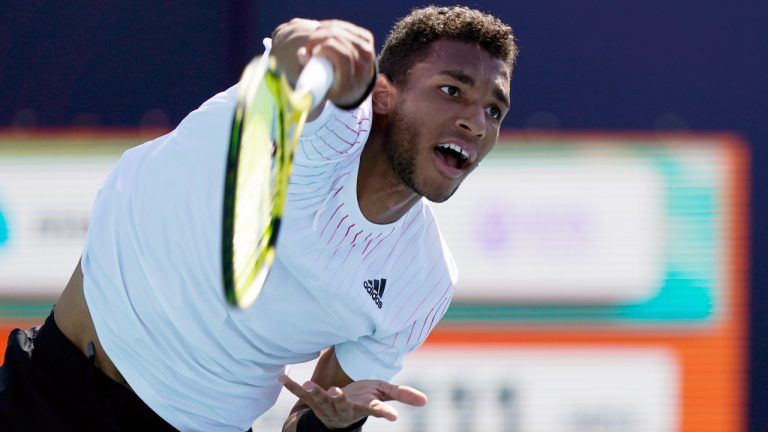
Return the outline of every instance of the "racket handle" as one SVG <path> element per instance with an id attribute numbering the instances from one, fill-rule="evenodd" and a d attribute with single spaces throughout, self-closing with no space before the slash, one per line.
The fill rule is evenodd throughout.
<path id="1" fill-rule="evenodd" d="M 297 81 L 296 88 L 296 93 L 311 92 L 313 99 L 310 111 L 315 109 L 321 101 L 323 101 L 333 82 L 334 78 L 334 73 L 332 64 L 327 58 L 320 56 L 312 56 L 303 69 Z"/>

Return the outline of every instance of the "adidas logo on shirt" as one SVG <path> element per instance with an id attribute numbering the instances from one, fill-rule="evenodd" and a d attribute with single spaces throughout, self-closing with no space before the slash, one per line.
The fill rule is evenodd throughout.
<path id="1" fill-rule="evenodd" d="M 375 302 L 379 309 L 381 309 L 383 305 L 382 300 L 386 284 L 386 279 L 376 279 L 364 281 L 363 285 L 366 291 L 371 297 L 374 302 Z"/>

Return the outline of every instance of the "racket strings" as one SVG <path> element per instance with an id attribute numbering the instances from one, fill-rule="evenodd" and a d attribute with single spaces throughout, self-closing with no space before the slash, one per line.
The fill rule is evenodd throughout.
<path id="1" fill-rule="evenodd" d="M 254 301 L 259 294 L 275 257 L 275 248 L 278 238 L 283 210 L 286 202 L 293 155 L 312 103 L 312 94 L 295 94 L 284 75 L 260 62 L 253 61 L 246 69 L 241 84 L 241 90 L 233 123 L 225 193 L 224 252 L 224 276 L 226 297 L 230 304 L 245 308 Z"/>

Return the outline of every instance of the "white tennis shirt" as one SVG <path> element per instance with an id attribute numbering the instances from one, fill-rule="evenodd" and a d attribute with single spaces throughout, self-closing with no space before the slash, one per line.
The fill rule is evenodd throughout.
<path id="1" fill-rule="evenodd" d="M 421 344 L 446 311 L 457 280 L 457 271 L 427 202 L 423 199 L 398 221 L 387 225 L 372 224 L 361 214 L 355 192 L 359 158 L 371 125 L 371 99 L 354 111 L 342 111 L 328 103 L 320 117 L 307 125 L 297 150 L 274 267 L 259 299 L 247 311 L 229 308 L 224 301 L 221 264 L 222 203 L 227 143 L 237 90 L 236 86 L 212 98 L 186 117 L 173 132 L 125 152 L 98 192 L 82 260 L 85 296 L 103 348 L 139 397 L 164 419 L 180 430 L 243 431 L 274 403 L 281 388 L 277 378 L 288 365 L 312 360 L 326 347 L 335 346 L 340 365 L 352 379 L 391 379 L 400 369 L 403 356 Z"/>

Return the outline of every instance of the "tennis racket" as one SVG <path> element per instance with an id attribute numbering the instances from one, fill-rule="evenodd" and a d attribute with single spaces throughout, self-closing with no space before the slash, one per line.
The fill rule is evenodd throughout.
<path id="1" fill-rule="evenodd" d="M 283 73 L 277 69 L 274 57 L 256 57 L 245 69 L 241 81 L 231 131 L 226 169 L 223 215 L 222 257 L 225 298 L 230 305 L 242 308 L 250 306 L 259 296 L 275 257 L 275 250 L 286 198 L 293 154 L 307 116 L 325 96 L 333 81 L 333 70 L 330 62 L 322 57 L 312 57 L 301 72 L 295 89 L 291 87 Z"/>

